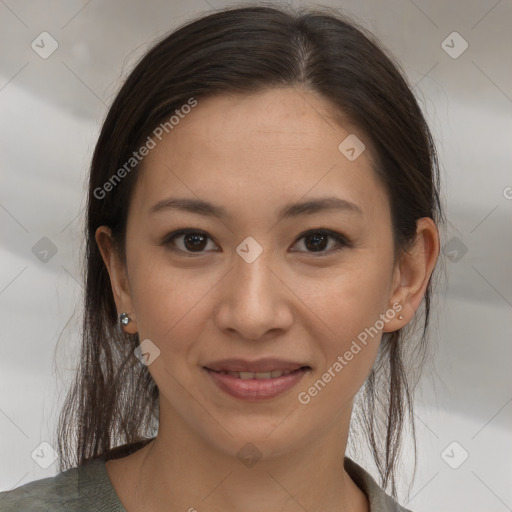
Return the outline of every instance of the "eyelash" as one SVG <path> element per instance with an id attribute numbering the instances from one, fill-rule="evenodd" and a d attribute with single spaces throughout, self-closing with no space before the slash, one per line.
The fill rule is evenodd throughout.
<path id="1" fill-rule="evenodd" d="M 293 251 L 296 252 L 305 252 L 315 257 L 320 257 L 327 256 L 339 251 L 344 248 L 349 248 L 354 245 L 344 236 L 337 232 L 323 227 L 318 228 L 309 230 L 304 232 L 300 235 L 295 243 L 302 239 L 315 234 L 325 235 L 331 238 L 337 242 L 338 248 L 332 249 L 328 251 L 311 252 L 309 251 Z M 173 246 L 174 240 L 181 236 L 189 234 L 195 234 L 202 235 L 213 241 L 215 241 L 203 231 L 192 229 L 180 229 L 169 234 L 163 239 L 162 244 L 169 247 L 171 251 L 179 252 L 191 257 L 199 256 L 209 251 L 204 251 L 190 252 L 179 249 Z"/>

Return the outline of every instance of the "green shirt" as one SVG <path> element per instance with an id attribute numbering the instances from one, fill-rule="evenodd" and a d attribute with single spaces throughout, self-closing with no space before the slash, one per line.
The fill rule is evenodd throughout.
<path id="1" fill-rule="evenodd" d="M 106 468 L 104 459 L 97 458 L 77 468 L 71 468 L 55 476 L 31 482 L 10 491 L 0 493 L 0 512 L 126 512 L 109 478 Z M 371 512 L 412 512 L 397 504 L 391 497 L 386 494 L 366 471 L 346 456 L 344 464 L 345 469 L 352 479 L 368 497 Z"/>

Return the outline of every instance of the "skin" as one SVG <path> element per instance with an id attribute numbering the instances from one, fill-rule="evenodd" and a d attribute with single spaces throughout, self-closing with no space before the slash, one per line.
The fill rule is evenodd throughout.
<path id="1" fill-rule="evenodd" d="M 394 265 L 390 210 L 387 195 L 371 166 L 370 142 L 356 128 L 338 124 L 329 116 L 334 111 L 326 99 L 301 89 L 283 88 L 252 94 L 203 99 L 145 158 L 143 172 L 131 200 L 127 224 L 126 267 L 112 247 L 109 227 L 97 229 L 96 238 L 109 273 L 118 313 L 128 312 L 132 321 L 123 330 L 154 342 L 161 354 L 147 367 L 160 390 L 160 421 L 157 439 L 136 453 L 106 463 L 109 476 L 127 512 L 167 510 L 253 511 L 255 505 L 270 512 L 368 510 L 368 500 L 342 467 L 354 396 L 366 379 L 374 361 L 383 332 L 395 331 L 410 321 L 421 302 L 439 253 L 439 236 L 433 220 L 426 218 L 418 220 L 416 245 Z M 295 388 L 264 402 L 241 401 L 219 390 L 201 366 L 227 356 L 254 360 L 267 355 L 302 362 L 312 367 Z M 297 394 L 308 389 L 348 349 L 359 333 L 376 322 L 396 301 L 402 305 L 400 321 L 397 314 L 306 406 L 298 403 Z M 277 221 L 277 213 L 285 204 L 332 195 L 356 203 L 363 214 L 340 210 L 324 211 Z M 225 207 L 233 217 L 221 220 L 169 209 L 148 215 L 153 204 L 170 197 L 200 198 Z M 342 234 L 352 242 L 352 247 L 339 246 L 331 237 L 315 252 L 315 242 L 299 236 L 305 231 L 322 227 Z M 209 237 L 195 254 L 193 240 L 186 245 L 184 236 L 164 244 L 166 235 L 181 228 L 199 229 Z M 352 132 L 366 143 L 366 149 L 355 161 L 349 161 L 337 147 Z M 248 235 L 254 238 L 264 250 L 254 262 L 248 264 L 235 250 Z M 237 458 L 237 452 L 249 442 L 256 446 L 262 458 L 249 468 Z"/>

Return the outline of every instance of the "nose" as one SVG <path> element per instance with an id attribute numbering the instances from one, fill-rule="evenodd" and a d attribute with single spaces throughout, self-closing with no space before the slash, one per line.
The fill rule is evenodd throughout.
<path id="1" fill-rule="evenodd" d="M 225 332 L 243 339 L 252 340 L 268 339 L 271 332 L 273 336 L 280 332 L 285 332 L 293 323 L 293 313 L 292 308 L 293 294 L 286 284 L 286 280 L 273 267 L 277 267 L 268 259 L 264 251 L 255 261 L 249 263 L 237 255 L 234 259 L 234 266 L 225 278 L 218 305 L 215 311 L 215 320 L 218 328 Z"/>

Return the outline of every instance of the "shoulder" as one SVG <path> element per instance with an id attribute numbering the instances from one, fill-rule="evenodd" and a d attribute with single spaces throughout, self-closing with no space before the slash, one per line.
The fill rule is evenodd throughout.
<path id="1" fill-rule="evenodd" d="M 76 512 L 86 510 L 90 512 L 126 512 L 122 506 L 110 482 L 105 467 L 105 461 L 101 459 L 95 459 L 79 467 L 69 469 L 55 476 L 31 482 L 10 491 L 0 493 L 0 512 Z"/>
<path id="2" fill-rule="evenodd" d="M 345 456 L 344 463 L 344 468 L 352 479 L 360 488 L 364 492 L 368 499 L 370 512 L 413 512 L 401 506 L 381 488 L 369 473 L 349 458 Z"/>

